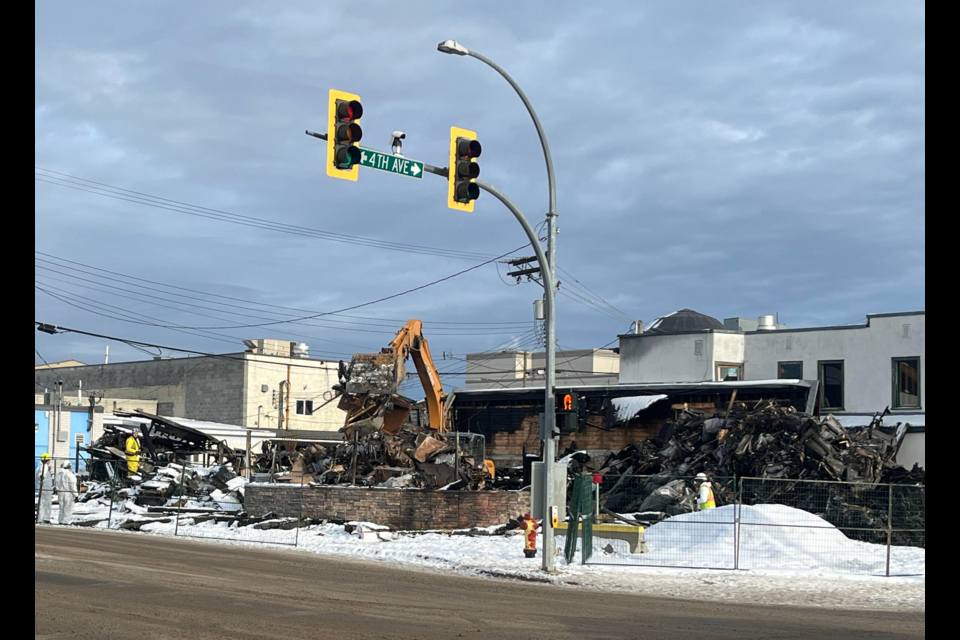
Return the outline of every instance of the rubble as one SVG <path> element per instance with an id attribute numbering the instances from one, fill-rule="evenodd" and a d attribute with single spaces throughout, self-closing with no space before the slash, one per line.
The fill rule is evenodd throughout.
<path id="1" fill-rule="evenodd" d="M 647 524 L 694 510 L 695 500 L 692 484 L 685 479 L 702 472 L 710 475 L 719 506 L 735 502 L 736 478 L 749 477 L 794 480 L 820 480 L 856 483 L 861 490 L 882 483 L 924 485 L 926 472 L 921 468 L 905 469 L 897 464 L 896 455 L 905 433 L 905 425 L 884 426 L 882 422 L 888 410 L 878 414 L 867 428 L 847 430 L 831 414 L 821 419 L 769 400 L 754 404 L 732 403 L 728 410 L 712 416 L 684 409 L 674 422 L 666 422 L 656 438 L 630 445 L 619 451 L 586 452 L 576 450 L 575 444 L 564 453 L 571 475 L 586 471 L 602 474 L 607 480 L 601 499 L 603 509 L 616 514 L 633 514 L 631 519 Z M 824 496 L 811 493 L 824 490 L 822 485 L 798 483 L 778 483 L 771 493 L 789 494 L 791 503 L 819 505 L 812 509 L 837 526 L 856 528 L 883 528 L 890 496 L 878 497 L 875 504 L 861 494 L 856 504 L 842 492 L 851 485 L 831 485 L 826 514 L 823 510 Z M 924 529 L 922 505 L 912 508 L 916 522 L 903 524 L 903 528 Z M 783 500 L 783 495 L 759 495 L 743 496 L 753 504 Z"/>
<path id="2" fill-rule="evenodd" d="M 353 484 L 366 487 L 373 486 L 400 488 L 481 490 L 492 486 L 490 475 L 479 462 L 465 452 L 458 452 L 453 441 L 427 427 L 405 422 L 392 434 L 368 424 L 349 421 L 344 428 L 345 442 L 328 447 L 317 444 L 297 443 L 289 450 L 280 442 L 265 443 L 253 466 L 256 471 L 272 471 L 274 481 L 281 482 L 329 484 Z"/>

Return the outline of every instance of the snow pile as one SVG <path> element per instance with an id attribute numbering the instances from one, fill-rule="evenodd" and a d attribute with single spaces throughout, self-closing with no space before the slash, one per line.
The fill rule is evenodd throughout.
<path id="1" fill-rule="evenodd" d="M 721 569 L 808 571 L 882 575 L 886 572 L 887 551 L 884 545 L 851 540 L 833 525 L 814 514 L 784 505 L 729 506 L 675 516 L 646 529 L 645 536 L 649 553 L 631 556 L 623 542 L 594 537 L 594 562 L 604 564 L 639 564 L 647 566 L 695 567 Z M 925 550 L 911 547 L 892 547 L 890 574 L 905 575 L 925 574 Z M 739 557 L 736 549 L 739 535 Z"/>

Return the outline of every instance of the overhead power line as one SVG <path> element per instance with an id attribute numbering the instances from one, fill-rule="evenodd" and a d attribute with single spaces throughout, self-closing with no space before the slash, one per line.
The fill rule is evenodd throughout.
<path id="1" fill-rule="evenodd" d="M 276 318 L 243 312 L 255 311 L 281 317 L 296 318 L 304 314 L 316 314 L 320 311 L 297 309 L 229 297 L 224 298 L 244 302 L 242 305 L 209 300 L 219 295 L 140 279 L 76 262 L 54 257 L 54 261 L 35 256 L 35 268 L 47 272 L 42 277 L 61 282 L 67 282 L 47 274 L 53 273 L 70 279 L 70 284 L 87 283 L 98 286 L 92 288 L 122 297 L 128 297 L 114 292 L 121 291 L 148 298 L 149 302 L 160 300 L 180 305 L 257 319 L 272 320 Z M 306 325 L 357 331 L 366 331 L 355 327 L 373 327 L 395 330 L 396 324 L 406 320 L 381 319 L 364 316 L 354 316 L 338 313 L 335 317 L 327 317 L 322 322 L 331 324 L 310 324 Z M 499 329 L 512 329 L 529 324 L 521 322 L 433 322 L 424 320 L 425 324 L 438 325 L 431 333 L 458 335 L 449 332 L 470 328 L 470 334 Z M 258 306 L 296 310 L 299 314 L 251 308 Z M 181 289 L 203 295 L 191 295 L 180 293 Z M 149 282 L 160 286 L 146 286 L 139 282 Z M 204 303 L 187 302 L 183 300 L 191 300 Z M 104 273 L 120 276 L 115 278 Z M 168 292 L 165 288 L 175 289 Z M 50 255 L 34 251 L 41 255 Z M 385 333 L 381 330 L 375 333 Z"/>
<path id="2" fill-rule="evenodd" d="M 473 260 L 489 258 L 489 254 L 409 244 L 350 235 L 284 223 L 191 204 L 119 187 L 35 166 L 35 180 L 92 194 L 156 208 L 243 226 L 355 245 L 387 250 L 438 256 L 456 259 Z"/>
<path id="3" fill-rule="evenodd" d="M 522 246 L 508 252 L 454 273 L 421 285 L 396 293 L 333 311 L 317 313 L 290 319 L 256 323 L 210 326 L 158 325 L 164 328 L 172 328 L 198 330 L 236 329 L 241 328 L 254 328 L 272 326 L 313 319 L 345 312 L 369 306 L 400 297 L 447 281 L 482 267 L 523 248 L 528 245 Z"/>
<path id="4" fill-rule="evenodd" d="M 233 213 L 140 192 L 40 167 L 35 165 L 35 180 L 46 183 L 132 203 L 238 225 L 343 243 L 382 249 L 468 260 L 485 260 L 491 258 L 490 254 L 401 243 L 332 232 Z M 578 298 L 581 305 L 616 320 L 631 323 L 634 319 L 598 295 L 563 268 L 558 267 L 558 271 L 565 274 L 573 281 L 567 293 L 561 288 L 562 295 Z M 504 258 L 508 253 L 494 259 Z"/>

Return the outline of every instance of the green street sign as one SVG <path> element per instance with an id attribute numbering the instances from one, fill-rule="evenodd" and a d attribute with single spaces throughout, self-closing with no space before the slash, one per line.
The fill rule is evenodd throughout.
<path id="1" fill-rule="evenodd" d="M 388 154 L 373 150 L 360 147 L 361 151 L 361 155 L 360 166 L 366 167 L 399 174 L 418 179 L 422 179 L 423 169 L 423 163 L 398 156 Z"/>

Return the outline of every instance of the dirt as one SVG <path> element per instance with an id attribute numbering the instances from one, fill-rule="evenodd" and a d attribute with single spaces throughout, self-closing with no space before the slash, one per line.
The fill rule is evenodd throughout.
<path id="1" fill-rule="evenodd" d="M 853 611 L 685 601 L 435 573 L 270 549 L 254 549 L 138 535 L 69 528 L 37 527 L 35 531 L 35 637 L 246 639 L 344 638 L 489 639 L 512 638 L 561 640 L 567 638 L 791 638 L 917 638 L 925 636 L 925 613 Z"/>

